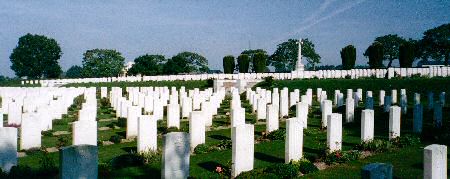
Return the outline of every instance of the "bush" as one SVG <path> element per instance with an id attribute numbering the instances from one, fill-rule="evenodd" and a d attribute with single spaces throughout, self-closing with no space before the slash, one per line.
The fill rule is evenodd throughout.
<path id="1" fill-rule="evenodd" d="M 230 140 L 221 140 L 219 144 L 216 146 L 221 150 L 231 149 L 232 147 L 232 141 Z"/>
<path id="2" fill-rule="evenodd" d="M 359 151 L 355 150 L 350 150 L 352 151 L 335 151 L 325 156 L 324 162 L 328 165 L 329 165 L 337 163 L 343 163 L 356 160 L 360 158 L 361 154 Z"/>
<path id="3" fill-rule="evenodd" d="M 110 164 L 108 163 L 99 163 L 98 168 L 98 172 L 99 178 L 109 178 L 111 174 L 112 170 L 112 168 Z"/>
<path id="4" fill-rule="evenodd" d="M 196 146 L 194 150 L 194 153 L 197 154 L 203 154 L 208 152 L 209 150 L 209 146 L 208 146 L 205 144 L 200 144 Z"/>
<path id="5" fill-rule="evenodd" d="M 151 150 L 144 152 L 143 152 L 136 154 L 143 158 L 145 164 L 154 163 L 159 163 L 161 160 L 161 149 L 160 151 L 159 149 L 155 151 Z"/>
<path id="6" fill-rule="evenodd" d="M 62 135 L 58 137 L 57 142 L 57 148 L 62 148 L 60 147 L 68 146 L 69 144 L 69 139 L 67 135 Z"/>
<path id="7" fill-rule="evenodd" d="M 35 178 L 36 176 L 35 172 L 29 166 L 17 165 L 18 166 L 13 166 L 10 171 L 7 178 Z"/>
<path id="8" fill-rule="evenodd" d="M 40 174 L 48 176 L 51 176 L 57 174 L 58 170 L 58 169 L 56 166 L 55 162 L 48 152 L 44 150 L 42 155 L 39 156 L 39 170 Z"/>
<path id="9" fill-rule="evenodd" d="M 391 150 L 394 147 L 392 143 L 389 141 L 379 139 L 375 139 L 367 142 L 363 142 L 355 147 L 355 149 L 360 150 L 376 152 L 383 152 Z"/>
<path id="10" fill-rule="evenodd" d="M 127 123 L 127 119 L 125 118 L 119 117 L 117 122 L 117 126 L 122 128 L 126 127 Z"/>
<path id="11" fill-rule="evenodd" d="M 394 139 L 392 139 L 393 144 L 399 147 L 415 146 L 421 143 L 420 138 L 418 136 L 414 135 L 410 135 L 406 134 L 408 135 L 401 136 Z"/>
<path id="12" fill-rule="evenodd" d="M 299 161 L 291 161 L 291 165 L 292 165 L 297 168 L 297 170 L 301 172 L 303 174 L 313 173 L 314 172 L 319 171 L 319 170 L 313 163 L 306 159 L 303 159 Z"/>
<path id="13" fill-rule="evenodd" d="M 236 177 L 236 179 L 240 179 L 261 178 L 277 178 L 279 177 L 272 173 L 265 173 L 263 169 L 254 169 L 250 171 L 243 172 Z"/>
<path id="14" fill-rule="evenodd" d="M 120 143 L 123 138 L 124 140 L 124 137 L 119 135 L 114 135 L 110 137 L 109 141 L 110 141 L 116 144 Z"/>
<path id="15" fill-rule="evenodd" d="M 298 170 L 295 166 L 288 164 L 284 164 L 278 163 L 280 164 L 276 164 L 272 165 L 265 169 L 265 172 L 270 173 L 271 173 L 277 176 L 277 178 L 282 178 L 284 179 L 289 178 L 293 178 L 297 176 L 298 174 Z"/>
<path id="16" fill-rule="evenodd" d="M 53 131 L 51 130 L 47 130 L 49 131 L 43 131 L 40 133 L 44 136 L 49 137 L 53 136 Z"/>
<path id="17" fill-rule="evenodd" d="M 268 134 L 267 137 L 268 139 L 273 140 L 285 140 L 286 132 L 284 129 L 279 129 L 274 131 L 273 131 Z"/>
<path id="18" fill-rule="evenodd" d="M 134 166 L 141 166 L 144 164 L 144 160 L 141 156 L 133 154 L 125 154 L 114 158 L 110 161 L 110 164 L 113 169 L 117 169 Z"/>
<path id="19" fill-rule="evenodd" d="M 205 87 L 209 88 L 207 87 L 213 87 L 214 85 L 214 79 L 210 78 L 208 80 L 207 78 L 207 83 Z"/>
<path id="20" fill-rule="evenodd" d="M 102 108 L 106 108 L 110 106 L 109 103 L 109 98 L 102 98 L 101 97 L 100 102 Z"/>

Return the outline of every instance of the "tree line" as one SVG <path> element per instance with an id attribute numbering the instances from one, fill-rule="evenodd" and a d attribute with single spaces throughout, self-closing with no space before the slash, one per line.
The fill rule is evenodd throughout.
<path id="1" fill-rule="evenodd" d="M 396 59 L 402 67 L 411 67 L 414 61 L 420 59 L 424 61 L 430 60 L 443 61 L 448 65 L 450 53 L 450 24 L 444 24 L 424 32 L 422 39 L 417 40 L 411 39 L 406 39 L 395 34 L 386 35 L 375 38 L 374 42 L 366 49 L 363 55 L 368 59 L 368 67 L 373 68 L 389 68 Z M 11 68 L 15 73 L 17 77 L 26 77 L 30 79 L 51 78 L 60 78 L 63 74 L 59 62 L 62 52 L 60 47 L 56 40 L 42 35 L 26 34 L 20 38 L 10 57 L 12 63 Z M 241 73 L 254 72 L 258 73 L 269 72 L 271 67 L 277 72 L 288 72 L 295 70 L 298 54 L 298 39 L 290 39 L 278 45 L 274 53 L 270 55 L 263 49 L 246 49 L 236 57 L 228 55 L 223 58 L 223 67 L 224 73 L 232 73 L 236 71 Z M 127 75 L 162 75 L 196 73 L 205 73 L 209 71 L 207 59 L 201 55 L 193 52 L 181 52 L 170 58 L 157 54 L 145 54 L 134 59 L 134 65 L 128 70 Z M 111 49 L 90 49 L 84 53 L 81 67 L 76 65 L 69 68 L 63 76 L 69 78 L 94 77 L 113 77 L 123 73 L 125 59 L 118 51 Z M 306 69 L 315 70 L 321 59 L 320 55 L 316 53 L 314 43 L 308 39 L 302 39 L 302 56 L 306 63 Z M 356 58 L 356 46 L 348 45 L 340 50 L 342 69 L 350 69 L 355 68 Z M 382 63 L 387 61 L 387 67 Z"/>

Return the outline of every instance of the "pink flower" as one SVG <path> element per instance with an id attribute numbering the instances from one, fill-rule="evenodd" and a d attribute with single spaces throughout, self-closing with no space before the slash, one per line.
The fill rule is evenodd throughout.
<path id="1" fill-rule="evenodd" d="M 215 171 L 218 173 L 222 173 L 223 171 L 222 167 L 218 166 L 217 166 Z"/>

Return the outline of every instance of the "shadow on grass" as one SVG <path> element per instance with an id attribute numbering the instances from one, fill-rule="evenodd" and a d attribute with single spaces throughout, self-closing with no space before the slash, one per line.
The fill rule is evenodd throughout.
<path id="1" fill-rule="evenodd" d="M 123 150 L 127 152 L 127 153 L 136 152 L 137 151 L 137 147 L 133 147 L 135 146 L 131 147 L 126 147 L 120 148 Z"/>
<path id="2" fill-rule="evenodd" d="M 205 169 L 206 170 L 211 171 L 215 171 L 216 167 L 219 166 L 224 166 L 219 163 L 214 161 L 208 161 L 206 162 L 198 163 L 198 167 L 199 166 Z"/>
<path id="3" fill-rule="evenodd" d="M 218 140 L 231 140 L 231 138 L 226 136 L 219 135 L 215 134 L 216 135 L 211 135 L 208 137 Z"/>
<path id="4" fill-rule="evenodd" d="M 269 155 L 259 152 L 255 152 L 254 154 L 255 158 L 263 161 L 274 163 L 283 163 L 284 161 L 284 159 L 276 157 Z"/>

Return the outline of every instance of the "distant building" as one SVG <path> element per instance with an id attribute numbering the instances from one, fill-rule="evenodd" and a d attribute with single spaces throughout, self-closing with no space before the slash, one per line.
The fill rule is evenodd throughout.
<path id="1" fill-rule="evenodd" d="M 420 61 L 417 63 L 417 67 L 438 67 L 445 66 L 445 62 L 443 61 Z"/>
<path id="2" fill-rule="evenodd" d="M 123 67 L 122 72 L 120 76 L 126 76 L 128 71 L 135 63 L 136 62 L 128 62 L 124 65 L 124 69 Z"/>

